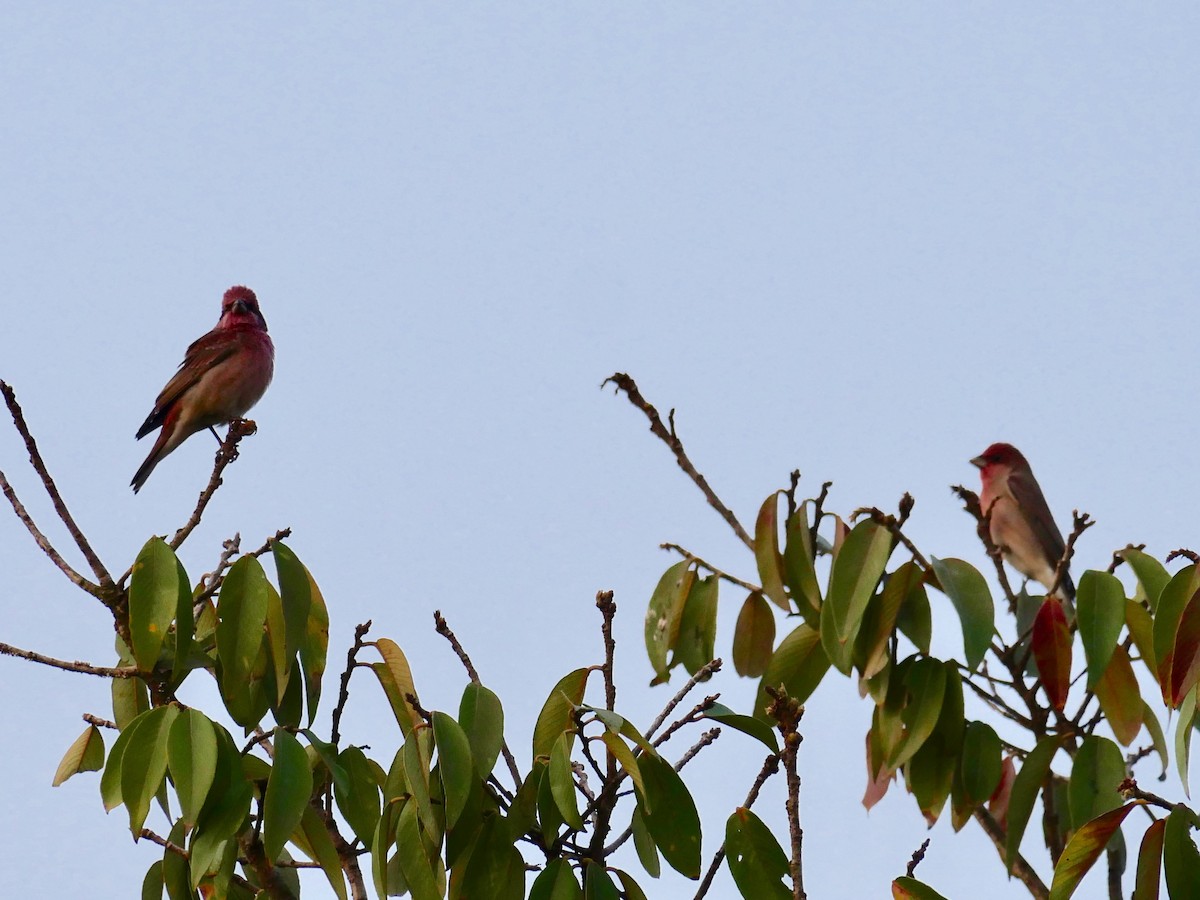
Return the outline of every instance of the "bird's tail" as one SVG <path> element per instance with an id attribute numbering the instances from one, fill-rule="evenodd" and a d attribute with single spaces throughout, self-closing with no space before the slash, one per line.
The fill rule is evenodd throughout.
<path id="1" fill-rule="evenodd" d="M 136 472 L 131 481 L 131 485 L 135 494 L 139 491 L 162 458 L 169 454 L 174 447 L 167 444 L 174 430 L 171 423 L 165 424 L 148 456 Z"/>

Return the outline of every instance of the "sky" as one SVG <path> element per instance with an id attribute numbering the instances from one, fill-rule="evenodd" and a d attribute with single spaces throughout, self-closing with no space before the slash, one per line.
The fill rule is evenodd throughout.
<path id="1" fill-rule="evenodd" d="M 641 633 L 645 605 L 675 542 L 748 579 L 754 562 L 624 400 L 598 388 L 609 373 L 627 371 L 676 424 L 695 463 L 745 523 L 796 467 L 809 494 L 832 480 L 831 508 L 892 507 L 905 490 L 917 498 L 909 533 L 928 554 L 985 560 L 948 485 L 975 481 L 968 460 L 996 439 L 1016 443 L 1030 459 L 1061 524 L 1078 507 L 1099 521 L 1079 545 L 1079 567 L 1105 567 L 1114 549 L 1142 541 L 1157 555 L 1194 543 L 1194 334 L 1188 325 L 1200 279 L 1198 10 L 1184 6 L 981 4 L 127 4 L 0 7 L 0 180 L 5 186 L 0 225 L 0 377 L 12 383 L 69 506 L 109 566 L 122 572 L 148 537 L 180 526 L 209 474 L 214 442 L 200 434 L 167 459 L 136 498 L 127 483 L 149 448 L 132 437 L 189 342 L 215 324 L 223 290 L 244 283 L 256 290 L 277 348 L 275 383 L 251 415 L 260 425 L 181 557 L 193 579 L 212 568 L 228 535 L 255 547 L 282 526 L 323 589 L 332 617 L 330 660 L 341 660 L 359 621 L 405 648 L 425 707 L 456 710 L 465 674 L 431 624 L 440 608 L 506 705 L 509 741 L 527 767 L 530 728 L 548 690 L 567 671 L 602 659 L 595 591 L 616 592 L 619 710 L 645 726 L 681 681 L 652 689 Z M 131 843 L 122 812 L 104 816 L 93 774 L 50 788 L 54 768 L 90 713 L 111 711 L 104 682 L 0 658 L 7 801 L 0 816 L 0 895 L 130 896 L 158 852 Z M 918 874 L 947 896 L 1022 897 L 979 828 L 926 827 L 901 785 L 867 814 L 862 743 L 871 715 L 849 681 L 832 674 L 808 704 L 801 757 L 806 886 L 811 897 L 881 895 L 926 835 L 933 841 Z M 0 640 L 61 658 L 111 662 L 110 619 L 48 564 L 13 517 L 0 514 Z M 684 771 L 701 803 L 706 864 L 762 758 L 750 739 L 729 731 Z M 398 732 L 373 680 L 358 674 L 344 728 L 350 742 L 394 747 Z M 41 524 L 66 547 L 14 432 L 0 425 L 0 465 Z M 935 654 L 962 651 L 950 605 L 935 599 Z M 726 669 L 708 688 L 745 711 L 756 687 Z M 722 587 L 717 651 L 727 657 L 741 594 Z M 655 900 L 692 897 L 695 885 L 668 875 L 645 888 Z M 782 784 L 772 784 L 755 810 L 782 829 Z M 189 701 L 212 704 L 212 693 L 189 682 Z M 1036 836 L 1024 848 L 1048 878 Z M 724 873 L 712 897 L 734 892 Z M 1153 789 L 1179 798 L 1177 780 Z"/>

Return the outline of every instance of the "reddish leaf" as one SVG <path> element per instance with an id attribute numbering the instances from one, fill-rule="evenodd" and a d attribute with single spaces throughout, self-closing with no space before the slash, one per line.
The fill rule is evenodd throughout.
<path id="1" fill-rule="evenodd" d="M 1009 755 L 1004 758 L 1001 769 L 1001 777 L 998 785 L 988 801 L 988 809 L 990 813 L 1003 828 L 1006 824 L 1008 807 L 1012 789 L 1016 776 L 1016 770 L 1013 757 Z"/>
<path id="2" fill-rule="evenodd" d="M 895 770 L 888 769 L 883 763 L 883 751 L 874 745 L 877 741 L 873 742 L 874 728 L 866 735 L 866 755 L 868 778 L 868 784 L 862 802 L 864 807 L 869 810 L 884 797 L 895 778 Z"/>
<path id="3" fill-rule="evenodd" d="M 1109 840 L 1132 809 L 1142 804 L 1130 803 L 1112 810 L 1091 820 L 1078 829 L 1067 844 L 1057 863 L 1048 900 L 1067 900 L 1103 851 Z"/>
<path id="4" fill-rule="evenodd" d="M 1032 632 L 1032 648 L 1040 680 L 1051 703 L 1060 711 L 1064 709 L 1070 684 L 1071 650 L 1072 639 L 1061 602 L 1056 597 L 1052 596 L 1045 599 L 1034 621 Z"/>
<path id="5" fill-rule="evenodd" d="M 1117 645 L 1103 675 L 1095 685 L 1094 689 L 1105 717 L 1119 742 L 1124 746 L 1129 746 L 1142 728 L 1144 705 L 1128 653 L 1122 645 Z"/>
<path id="6" fill-rule="evenodd" d="M 1182 613 L 1176 634 L 1171 658 L 1170 683 L 1171 706 L 1176 707 L 1200 678 L 1200 590 L 1193 595 Z"/>
<path id="7" fill-rule="evenodd" d="M 791 607 L 783 583 L 783 557 L 780 550 L 778 522 L 778 506 L 779 492 L 774 492 L 761 506 L 756 522 L 754 544 L 754 551 L 764 595 L 786 612 L 791 612 Z"/>
<path id="8" fill-rule="evenodd" d="M 739 614 L 735 628 L 733 643 L 733 658 L 735 669 L 739 675 L 746 677 L 757 677 L 765 672 L 771 657 L 776 629 L 774 617 L 769 606 L 761 593 L 754 592 L 748 595 Z"/>
<path id="9" fill-rule="evenodd" d="M 1139 900 L 1158 900 L 1160 891 L 1163 848 L 1166 819 L 1159 819 L 1152 823 L 1146 831 L 1142 840 L 1138 858 L 1134 892 Z"/>

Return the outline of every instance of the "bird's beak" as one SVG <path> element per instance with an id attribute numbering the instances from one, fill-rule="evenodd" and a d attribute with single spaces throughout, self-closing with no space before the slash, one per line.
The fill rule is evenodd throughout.
<path id="1" fill-rule="evenodd" d="M 980 457 L 971 458 L 970 463 L 977 467 L 981 469 L 985 467 L 987 464 L 983 457 Z"/>
<path id="2" fill-rule="evenodd" d="M 241 298 L 235 300 L 234 307 L 234 310 L 237 314 L 242 315 L 247 314 L 250 310 L 250 306 Z"/>

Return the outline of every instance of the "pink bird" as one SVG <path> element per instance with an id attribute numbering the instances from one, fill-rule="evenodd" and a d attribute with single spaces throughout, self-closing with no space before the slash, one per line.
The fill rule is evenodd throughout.
<path id="1" fill-rule="evenodd" d="M 990 514 L 990 532 L 993 543 L 1002 550 L 1005 560 L 1026 577 L 1040 583 L 1048 590 L 1053 587 L 1056 569 L 1065 551 L 1065 542 L 1053 518 L 1044 496 L 1027 460 L 1014 446 L 1004 443 L 994 443 L 970 462 L 980 468 L 981 482 L 980 504 L 983 511 Z M 1069 604 L 1075 596 L 1075 586 L 1065 570 L 1058 591 Z"/>
<path id="2" fill-rule="evenodd" d="M 134 492 L 138 492 L 158 463 L 194 433 L 212 427 L 242 417 L 265 393 L 273 374 L 274 348 L 254 292 L 245 286 L 234 286 L 224 293 L 220 320 L 213 329 L 190 345 L 179 370 L 159 394 L 153 410 L 136 434 L 138 440 L 160 426 L 161 431 L 150 453 L 131 481 Z"/>

